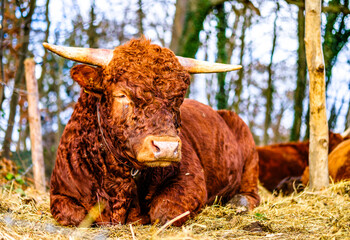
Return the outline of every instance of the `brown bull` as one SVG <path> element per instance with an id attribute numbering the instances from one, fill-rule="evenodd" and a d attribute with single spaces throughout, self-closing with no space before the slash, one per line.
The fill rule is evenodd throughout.
<path id="1" fill-rule="evenodd" d="M 79 225 L 93 206 L 97 205 L 105 207 L 96 220 L 96 224 L 123 224 L 137 221 L 144 224 L 159 221 L 163 223 L 187 211 L 193 216 L 200 211 L 203 206 L 212 203 L 218 196 L 224 203 L 235 197 L 236 202 L 251 209 L 258 205 L 259 201 L 257 190 L 258 166 L 258 157 L 252 136 L 246 124 L 234 113 L 227 111 L 217 111 L 193 100 L 183 100 L 190 81 L 189 73 L 225 71 L 237 69 L 231 66 L 215 64 L 214 68 L 208 68 L 207 64 L 175 56 L 170 50 L 152 44 L 147 39 L 133 40 L 122 46 L 117 47 L 113 52 L 106 50 L 66 48 L 45 44 L 47 48 L 66 58 L 99 66 L 77 65 L 71 71 L 72 78 L 81 85 L 82 89 L 78 102 L 61 138 L 54 170 L 51 179 L 50 199 L 51 211 L 54 218 L 63 225 Z M 181 225 L 189 216 L 178 220 L 175 225 Z"/>
<path id="2" fill-rule="evenodd" d="M 283 179 L 289 181 L 291 177 L 298 177 L 302 175 L 305 169 L 308 165 L 309 151 L 309 140 L 304 142 L 294 142 L 270 145 L 268 146 L 256 147 L 259 155 L 259 179 L 262 185 L 271 192 L 276 189 Z M 331 152 L 337 145 L 343 141 L 343 137 L 339 134 L 329 132 L 329 152 Z M 281 191 L 281 186 L 277 188 Z M 294 178 L 291 180 L 295 180 Z"/>

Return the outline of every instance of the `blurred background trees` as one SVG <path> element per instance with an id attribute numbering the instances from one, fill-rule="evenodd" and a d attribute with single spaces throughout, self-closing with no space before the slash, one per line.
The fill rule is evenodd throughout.
<path id="1" fill-rule="evenodd" d="M 26 57 L 34 57 L 37 64 L 37 76 L 39 83 L 41 116 L 43 132 L 45 162 L 49 176 L 55 160 L 55 154 L 59 140 L 79 95 L 80 87 L 70 79 L 69 70 L 75 63 L 61 58 L 46 51 L 41 44 L 45 41 L 60 45 L 111 49 L 135 37 L 144 35 L 152 39 L 154 43 L 170 48 L 178 55 L 216 62 L 240 64 L 244 67 L 241 71 L 224 74 L 194 75 L 187 97 L 196 99 L 217 109 L 229 109 L 237 112 L 249 126 L 258 145 L 291 140 L 296 141 L 308 138 L 308 100 L 307 93 L 308 83 L 304 39 L 304 1 L 298 0 L 273 1 L 221 0 L 134 0 L 130 1 L 108 0 L 95 1 L 71 0 L 54 1 L 46 0 L 1 0 L 0 56 L 1 60 L 0 109 L 0 145 L 2 156 L 17 160 L 24 169 L 30 166 L 30 146 L 27 110 L 27 94 L 24 83 L 23 62 Z M 350 9 L 349 0 L 323 1 L 322 17 L 323 33 L 323 46 L 326 68 L 327 103 L 329 126 L 332 131 L 341 132 L 350 125 Z"/>

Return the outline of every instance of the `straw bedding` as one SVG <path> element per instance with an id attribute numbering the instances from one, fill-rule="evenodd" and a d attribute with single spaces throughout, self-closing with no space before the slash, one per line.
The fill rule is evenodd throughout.
<path id="1" fill-rule="evenodd" d="M 248 213 L 242 209 L 238 209 L 228 206 L 221 206 L 219 198 L 216 204 L 206 207 L 198 216 L 186 222 L 184 226 L 180 228 L 170 226 L 150 225 L 143 226 L 135 224 L 131 225 L 119 225 L 104 227 L 76 228 L 59 226 L 52 217 L 49 210 L 49 193 L 39 193 L 29 186 L 23 191 L 17 191 L 22 186 L 14 180 L 3 183 L 0 189 L 0 239 L 138 239 L 270 239 L 349 239 L 350 233 L 350 182 L 342 182 L 330 185 L 328 189 L 318 192 L 311 192 L 307 191 L 287 197 L 274 197 L 260 186 L 260 194 L 262 198 L 262 202 L 260 206 Z"/>

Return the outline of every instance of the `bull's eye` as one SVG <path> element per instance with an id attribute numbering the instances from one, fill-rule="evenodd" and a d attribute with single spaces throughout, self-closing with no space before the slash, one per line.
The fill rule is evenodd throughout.
<path id="1" fill-rule="evenodd" d="M 133 103 L 130 98 L 130 95 L 125 92 L 118 89 L 118 91 L 116 88 L 116 91 L 112 92 L 111 96 L 112 100 L 112 114 L 114 117 L 116 121 L 125 121 L 131 117 L 132 113 L 132 109 Z"/>
<path id="2" fill-rule="evenodd" d="M 126 98 L 126 95 L 125 94 L 122 94 L 113 96 L 115 98 Z"/>

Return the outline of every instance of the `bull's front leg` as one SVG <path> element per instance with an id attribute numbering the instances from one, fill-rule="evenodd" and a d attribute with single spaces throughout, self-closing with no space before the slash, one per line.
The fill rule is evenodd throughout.
<path id="1" fill-rule="evenodd" d="M 120 199 L 112 204 L 112 217 L 111 219 L 113 224 L 124 224 L 128 223 L 143 224 L 148 224 L 149 222 L 149 217 L 146 215 L 142 215 L 141 212 L 140 207 L 138 203 L 138 198 L 135 197 L 131 199 Z"/>
<path id="2" fill-rule="evenodd" d="M 150 222 L 149 216 L 145 214 L 142 214 L 141 211 L 138 198 L 136 199 L 135 197 L 132 202 L 130 207 L 128 211 L 128 215 L 127 218 L 126 223 L 143 224 L 149 224 Z"/>
<path id="3" fill-rule="evenodd" d="M 181 226 L 190 216 L 194 216 L 203 207 L 207 200 L 207 192 L 205 182 L 204 173 L 197 156 L 191 156 L 197 160 L 191 162 L 191 167 L 184 157 L 181 163 L 180 172 L 178 176 L 167 186 L 160 190 L 161 193 L 152 199 L 149 215 L 152 223 L 157 222 L 163 224 L 188 211 L 191 213 L 172 224 L 176 226 Z"/>
<path id="4" fill-rule="evenodd" d="M 65 226 L 78 226 L 81 222 L 86 216 L 87 215 L 87 211 L 82 205 L 78 204 L 76 200 L 70 197 L 69 197 L 62 195 L 51 195 L 50 200 L 50 206 L 52 215 L 57 222 Z"/>
<path id="5" fill-rule="evenodd" d="M 79 203 L 75 198 L 70 197 L 62 195 L 55 194 L 50 196 L 51 207 L 51 211 L 52 215 L 57 222 L 65 226 L 77 226 L 84 220 L 91 209 L 92 209 L 93 205 L 89 206 L 88 208 Z M 94 221 L 99 225 L 111 224 L 111 212 L 108 208 L 107 204 L 103 204 L 99 203 L 103 208 Z"/>
<path id="6" fill-rule="evenodd" d="M 97 191 L 98 200 L 105 204 L 105 212 L 110 214 L 110 220 L 112 224 L 117 224 L 136 223 L 145 224 L 149 223 L 149 216 L 142 215 L 138 197 L 137 186 L 135 182 L 132 178 L 128 177 L 117 177 L 112 175 L 108 175 L 103 179 L 104 184 L 102 188 Z"/>

